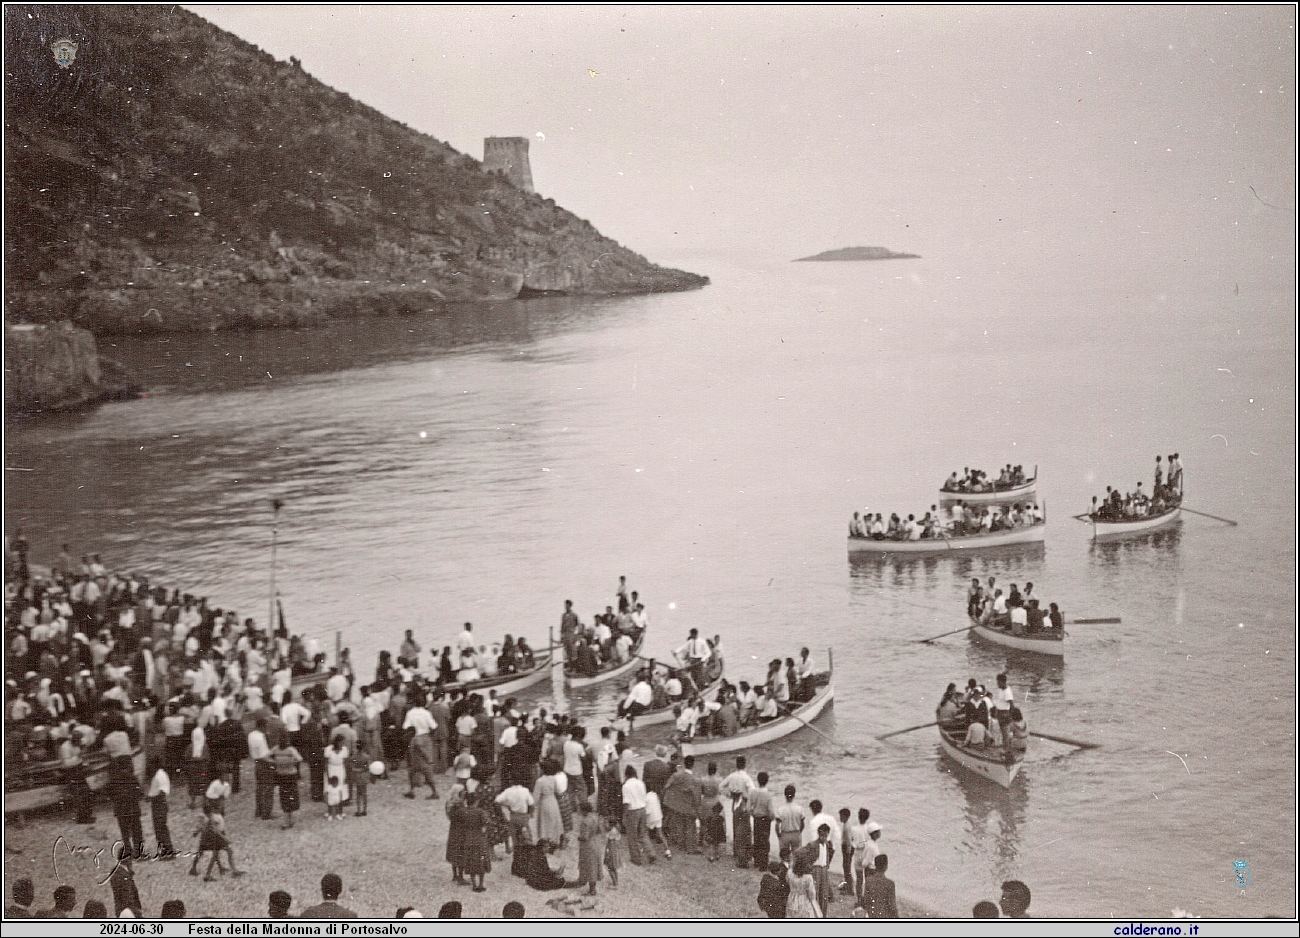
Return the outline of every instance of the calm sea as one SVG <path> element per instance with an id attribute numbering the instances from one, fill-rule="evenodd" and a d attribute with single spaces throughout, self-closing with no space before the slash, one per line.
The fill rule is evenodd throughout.
<path id="1" fill-rule="evenodd" d="M 743 265 L 708 258 L 692 265 L 715 279 L 703 292 L 618 299 L 547 299 L 461 309 L 433 318 L 344 323 L 320 330 L 119 339 L 107 348 L 152 386 L 148 398 L 10 428 L 6 472 L 5 524 L 25 528 L 37 559 L 51 560 L 61 542 L 264 619 L 269 578 L 271 497 L 283 498 L 277 577 L 290 627 L 318 634 L 327 649 L 338 629 L 364 672 L 411 627 L 425 647 L 447 644 L 466 619 L 485 637 L 510 632 L 543 644 L 570 597 L 585 620 L 612 600 L 620 573 L 645 597 L 652 618 L 647 651 L 663 657 L 693 627 L 722 636 L 731 679 L 760 678 L 767 658 L 834 647 L 836 707 L 817 724 L 835 743 L 807 731 L 750 754 L 751 764 L 834 808 L 870 806 L 903 894 L 960 916 L 1010 877 L 1028 882 L 1036 915 L 1158 916 L 1180 907 L 1200 916 L 1295 915 L 1296 682 L 1295 311 L 1291 286 L 1155 291 L 1136 281 L 1065 293 L 1048 277 L 1010 289 L 1001 278 L 950 278 L 925 262 Z M 925 511 L 950 471 L 1012 462 L 1039 467 L 1049 523 L 1045 547 L 986 556 L 850 563 L 845 525 L 853 510 Z M 991 678 L 1004 667 L 1034 729 L 1102 743 L 1089 753 L 1037 740 L 1010 792 L 970 777 L 941 757 L 933 729 L 876 742 L 875 735 L 929 720 L 947 682 Z M 1025 582 L 1072 617 L 1122 617 L 1122 625 L 1074 626 L 1064 666 L 1008 657 L 959 634 L 928 647 L 913 640 L 964 626 L 962 588 L 972 575 Z M 1186 471 L 1186 506 L 1240 521 L 1236 527 L 1189 515 L 1178 529 L 1138 542 L 1096 547 L 1075 515 L 1108 484 L 1149 487 L 1155 455 L 1180 452 Z M 592 721 L 611 710 L 613 688 L 572 701 Z M 1247 860 L 1252 876 L 1244 895 L 1234 885 L 1233 861 Z"/>

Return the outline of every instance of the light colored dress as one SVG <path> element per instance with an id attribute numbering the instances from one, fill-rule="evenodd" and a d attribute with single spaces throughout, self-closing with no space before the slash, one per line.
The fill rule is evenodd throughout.
<path id="1" fill-rule="evenodd" d="M 327 768 L 326 775 L 328 780 L 337 785 L 339 792 L 340 803 L 349 800 L 350 796 L 348 781 L 349 776 L 348 763 L 350 752 L 346 746 L 337 750 L 332 746 L 325 749 Z"/>
<path id="2" fill-rule="evenodd" d="M 557 846 L 565 835 L 558 797 L 556 779 L 550 775 L 542 775 L 535 784 L 533 794 L 536 806 L 533 823 L 534 827 L 534 842 L 544 841 Z"/>
<path id="3" fill-rule="evenodd" d="M 787 901 L 787 918 L 819 918 L 824 916 L 817 902 L 817 893 L 815 881 L 809 873 L 798 877 L 792 871 L 787 874 L 787 881 L 789 888 L 789 895 Z"/>

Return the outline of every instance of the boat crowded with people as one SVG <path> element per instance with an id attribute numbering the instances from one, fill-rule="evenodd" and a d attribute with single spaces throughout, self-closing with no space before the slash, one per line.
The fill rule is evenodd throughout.
<path id="1" fill-rule="evenodd" d="M 809 672 L 799 683 L 799 688 L 791 688 L 801 699 L 791 699 L 785 704 L 777 705 L 774 698 L 768 713 L 773 715 L 767 718 L 760 714 L 753 724 L 743 727 L 733 734 L 704 736 L 692 735 L 679 741 L 681 756 L 698 756 L 729 752 L 757 747 L 789 735 L 810 724 L 833 702 L 833 653 L 828 649 L 828 670 L 824 672 Z"/>
<path id="2" fill-rule="evenodd" d="M 954 471 L 940 488 L 940 498 L 945 501 L 963 500 L 967 503 L 986 503 L 1021 500 L 1034 493 L 1037 479 L 1037 465 L 1032 477 L 1026 477 L 1022 466 L 1013 466 L 1009 464 L 1002 469 L 997 479 L 990 480 L 984 471 L 965 468 L 961 477 Z"/>
<path id="3" fill-rule="evenodd" d="M 715 699 L 723 684 L 724 663 L 720 655 L 714 654 L 705 665 L 706 686 L 694 691 L 689 669 L 680 667 L 674 668 L 662 662 L 648 661 L 629 686 L 627 694 L 614 717 L 612 722 L 624 722 L 626 731 L 630 734 L 634 729 L 674 721 L 680 714 L 673 711 L 696 694 L 703 699 Z M 635 706 L 638 697 L 645 699 L 647 691 L 650 703 L 641 707 Z"/>
<path id="4" fill-rule="evenodd" d="M 1032 582 L 1026 584 L 1023 592 L 1016 583 L 1011 583 L 1006 592 L 996 586 L 996 578 L 990 577 L 986 586 L 974 578 L 967 590 L 967 612 L 971 632 L 980 639 L 1020 651 L 1060 658 L 1064 657 L 1065 619 L 1057 604 L 1053 602 L 1045 609 L 1041 607 Z"/>
<path id="5" fill-rule="evenodd" d="M 903 520 L 895 513 L 886 524 L 881 513 L 861 517 L 856 512 L 849 525 L 848 550 L 850 554 L 941 553 L 1044 542 L 1046 517 L 1044 507 L 1035 502 L 1017 503 L 1013 505 L 967 506 L 962 500 L 944 508 L 934 507 L 919 520 L 913 514 Z"/>
<path id="6" fill-rule="evenodd" d="M 646 661 L 638 656 L 645 640 L 645 630 L 633 637 L 628 635 L 625 648 L 622 642 L 622 635 L 608 644 L 609 652 L 603 661 L 599 659 L 602 651 L 589 645 L 584 649 L 580 649 L 577 661 L 565 664 L 565 676 L 569 688 L 574 689 L 591 686 L 608 680 L 622 677 L 632 673 Z"/>
<path id="7" fill-rule="evenodd" d="M 1100 501 L 1094 495 L 1090 512 L 1074 516 L 1079 520 L 1092 525 L 1094 541 L 1107 541 L 1139 536 L 1177 524 L 1181 517 L 1183 494 L 1183 469 L 1178 453 L 1170 454 L 1167 470 L 1160 456 L 1156 457 L 1153 489 L 1149 495 L 1143 491 L 1141 481 L 1137 482 L 1135 490 L 1121 495 L 1119 490 L 1108 486 L 1106 493 Z"/>
<path id="8" fill-rule="evenodd" d="M 972 678 L 964 692 L 959 692 L 954 684 L 949 684 L 936 711 L 936 720 L 943 754 L 970 771 L 1009 789 L 1023 764 L 1029 734 L 1024 716 L 1016 704 L 1005 673 L 998 675 L 996 685 L 991 693 Z"/>

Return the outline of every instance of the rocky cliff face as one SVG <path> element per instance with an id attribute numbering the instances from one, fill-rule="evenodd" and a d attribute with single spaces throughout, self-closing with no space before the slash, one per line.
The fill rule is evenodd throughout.
<path id="1" fill-rule="evenodd" d="M 388 118 L 250 45 L 176 6 L 6 6 L 6 300 L 10 321 L 47 322 L 69 319 L 98 332 L 299 324 L 360 311 L 425 311 L 445 302 L 517 296 L 522 290 L 599 294 L 654 292 L 700 287 L 708 278 L 653 265 L 547 199 L 520 190 L 476 160 Z M 48 46 L 63 37 L 79 43 L 73 66 L 60 69 Z"/>
<path id="2" fill-rule="evenodd" d="M 6 327 L 4 344 L 5 406 L 7 416 L 20 416 L 71 408 L 129 394 L 135 389 L 115 363 L 105 362 L 101 365 L 94 337 L 88 332 L 65 322 L 55 325 L 23 325 Z"/>

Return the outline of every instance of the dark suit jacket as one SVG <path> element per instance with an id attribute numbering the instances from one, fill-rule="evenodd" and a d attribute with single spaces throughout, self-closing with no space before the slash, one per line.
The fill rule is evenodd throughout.
<path id="1" fill-rule="evenodd" d="M 885 875 L 878 873 L 864 878 L 863 901 L 870 918 L 899 918 L 896 900 L 895 883 Z"/>
<path id="2" fill-rule="evenodd" d="M 643 767 L 642 778 L 647 791 L 653 791 L 662 799 L 666 785 L 673 772 L 672 768 L 663 760 L 655 758 L 646 762 Z"/>
<path id="3" fill-rule="evenodd" d="M 304 910 L 299 917 L 305 919 L 321 919 L 352 918 L 359 917 L 357 913 L 340 905 L 336 901 L 326 900 L 321 903 Z"/>
<path id="4" fill-rule="evenodd" d="M 702 800 L 702 785 L 699 777 L 690 772 L 684 770 L 674 773 L 669 779 L 661 799 L 663 808 L 694 818 L 698 816 Z"/>

